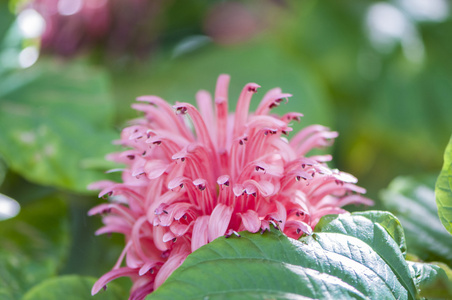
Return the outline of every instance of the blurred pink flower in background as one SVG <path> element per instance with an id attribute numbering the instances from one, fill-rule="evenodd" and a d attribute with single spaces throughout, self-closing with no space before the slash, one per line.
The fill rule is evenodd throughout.
<path id="1" fill-rule="evenodd" d="M 372 201 L 361 196 L 366 190 L 355 185 L 357 180 L 349 174 L 328 168 L 326 162 L 331 160 L 331 155 L 307 156 L 311 149 L 329 146 L 337 134 L 320 125 L 311 125 L 298 132 L 288 141 L 285 135 L 292 130 L 289 123 L 302 117 L 300 113 L 289 113 L 281 117 L 270 114 L 270 110 L 292 95 L 275 88 L 266 93 L 256 111 L 250 115 L 249 107 L 252 96 L 260 86 L 254 83 L 246 84 L 239 97 L 235 114 L 228 114 L 228 95 L 229 75 L 221 75 L 218 79 L 213 102 L 210 93 L 200 90 L 196 96 L 199 110 L 189 103 L 178 103 L 173 107 L 159 97 L 145 96 L 137 98 L 141 103 L 134 104 L 132 108 L 144 112 L 145 117 L 133 121 L 132 125 L 123 130 L 119 143 L 129 149 L 120 153 L 112 154 L 109 158 L 126 166 L 122 171 L 122 183 L 104 181 L 93 184 L 91 189 L 102 189 L 100 196 L 108 195 L 115 196 L 110 203 L 101 204 L 90 211 L 89 215 L 102 214 L 105 226 L 99 229 L 96 234 L 117 232 L 125 235 L 125 247 L 113 269 L 101 277 L 93 287 L 92 294 L 96 293 L 110 281 L 120 276 L 129 276 L 133 282 L 130 299 L 142 299 L 163 283 L 191 252 L 221 236 L 229 236 L 243 230 L 254 232 L 269 230 L 271 223 L 288 236 L 297 239 L 303 234 L 310 234 L 320 218 L 327 214 L 344 213 L 342 206 L 353 203 L 371 205 Z"/>
<path id="2" fill-rule="evenodd" d="M 161 0 L 131 0 L 127 1 L 123 0 L 34 0 L 27 7 L 35 10 L 45 19 L 45 30 L 41 38 L 42 47 L 44 51 L 65 56 L 75 55 L 82 50 L 103 47 L 107 52 L 123 54 L 128 53 L 142 55 L 147 55 L 156 39 L 157 17 L 162 9 Z"/>
<path id="3" fill-rule="evenodd" d="M 216 43 L 222 45 L 227 45 L 243 43 L 274 27 L 280 18 L 283 18 L 282 12 L 287 12 L 287 8 L 284 1 L 268 0 L 259 0 L 257 1 L 238 2 L 236 1 L 225 1 L 212 4 L 207 11 L 203 23 L 203 31 L 208 36 Z"/>
<path id="4" fill-rule="evenodd" d="M 121 55 L 132 57 L 145 58 L 158 47 L 162 39 L 175 41 L 182 39 L 203 35 L 209 37 L 213 42 L 221 45 L 243 43 L 273 27 L 285 8 L 284 1 L 267 0 L 251 1 L 246 3 L 236 2 L 207 2 L 196 5 L 184 4 L 180 2 L 156 0 L 32 0 L 24 5 L 19 5 L 18 12 L 33 11 L 33 17 L 37 14 L 43 19 L 44 29 L 40 37 L 41 45 L 44 52 L 68 57 L 89 52 L 93 52 L 101 57 L 105 54 Z M 195 16 L 195 25 L 186 23 L 187 9 L 194 8 L 203 12 Z"/>

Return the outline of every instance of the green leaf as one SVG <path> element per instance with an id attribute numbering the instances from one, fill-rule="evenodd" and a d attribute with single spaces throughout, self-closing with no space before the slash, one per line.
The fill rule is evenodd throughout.
<path id="1" fill-rule="evenodd" d="M 57 197 L 53 196 L 47 197 L 23 206 L 19 215 L 12 219 L 0 222 L 0 299 L 17 299 L 30 288 L 44 279 L 55 275 L 58 269 L 62 264 L 67 254 L 69 246 L 67 211 L 65 202 Z"/>
<path id="2" fill-rule="evenodd" d="M 448 265 L 438 263 L 437 265 L 425 263 L 408 261 L 409 266 L 416 285 L 418 289 L 420 296 L 429 299 L 452 299 L 452 271 L 446 266 Z"/>
<path id="3" fill-rule="evenodd" d="M 444 154 L 444 162 L 442 170 L 439 176 L 437 181 L 435 190 L 436 196 L 436 201 L 438 208 L 438 213 L 441 221 L 445 228 L 452 234 L 452 136 Z"/>
<path id="4" fill-rule="evenodd" d="M 438 217 L 438 211 L 435 202 L 434 181 L 429 178 L 398 177 L 390 183 L 387 189 L 383 190 L 380 195 L 384 206 L 395 214 L 403 226 L 409 251 L 425 261 L 442 261 L 452 265 L 452 239 L 450 235 L 442 225 Z"/>
<path id="5" fill-rule="evenodd" d="M 353 219 L 348 218 L 340 215 L 330 215 L 324 216 L 316 226 L 316 231 L 333 232 L 340 233 L 357 237 L 364 241 L 370 245 L 373 241 L 369 240 L 372 235 L 367 235 L 368 233 L 364 231 L 364 229 L 373 230 L 371 223 L 377 223 L 384 228 L 391 237 L 397 244 L 403 255 L 406 255 L 406 245 L 404 232 L 399 220 L 395 216 L 388 212 L 384 211 L 366 211 L 364 212 L 356 212 L 352 213 Z"/>
<path id="6" fill-rule="evenodd" d="M 304 236 L 299 241 L 288 238 L 280 232 L 274 229 L 269 232 L 253 234 L 245 232 L 240 233 L 241 237 L 219 238 L 195 251 L 185 261 L 148 299 L 287 299 L 416 299 L 416 290 L 410 272 L 396 242 L 392 239 L 384 227 L 363 216 L 345 215 L 321 222 L 320 231 L 311 236 Z M 344 225 L 349 226 L 353 223 L 357 226 L 364 226 L 362 234 L 356 232 L 356 236 L 339 233 L 336 227 Z M 385 220 L 385 224 L 392 224 L 392 220 Z M 384 219 L 382 214 L 375 219 Z M 373 250 L 371 245 L 379 248 Z M 386 218 L 394 218 L 388 214 Z"/>
<path id="7" fill-rule="evenodd" d="M 41 184 L 62 187 L 81 192 L 86 192 L 86 186 L 91 182 L 105 178 L 104 171 L 107 167 L 104 158 L 105 154 L 114 151 L 111 141 L 119 136 L 112 130 L 113 108 L 109 91 L 108 79 L 102 71 L 79 63 L 60 63 L 43 61 L 28 69 L 17 71 L 8 75 L 0 84 L 0 152 L 11 168 L 30 181 Z"/>
<path id="8" fill-rule="evenodd" d="M 410 272 L 403 255 L 406 249 L 404 236 L 402 227 L 396 217 L 388 212 L 376 211 L 370 211 L 366 212 L 361 212 L 353 213 L 351 218 L 346 215 L 331 215 L 323 217 L 316 226 L 316 231 L 321 232 L 338 233 L 343 235 L 356 237 L 370 246 L 374 251 L 379 254 L 396 275 L 398 279 L 407 289 L 411 297 L 415 299 L 416 290 Z"/>
<path id="9" fill-rule="evenodd" d="M 96 281 L 96 278 L 76 275 L 67 275 L 54 278 L 48 279 L 35 286 L 23 296 L 22 300 L 58 300 L 62 299 L 69 300 L 92 299 L 94 300 L 113 299 L 121 300 L 127 297 L 123 290 L 117 285 L 110 283 L 108 287 L 108 293 L 102 292 L 99 293 L 94 296 L 91 296 L 91 289 Z"/>

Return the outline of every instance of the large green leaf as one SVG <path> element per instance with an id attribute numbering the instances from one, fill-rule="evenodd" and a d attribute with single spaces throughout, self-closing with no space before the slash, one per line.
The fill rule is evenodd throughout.
<path id="1" fill-rule="evenodd" d="M 370 211 L 366 212 L 361 212 L 353 213 L 351 217 L 344 215 L 332 215 L 326 216 L 320 220 L 316 227 L 316 231 L 320 232 L 337 233 L 347 236 L 352 236 L 359 239 L 369 245 L 387 264 L 392 270 L 399 280 L 407 289 L 411 297 L 414 298 L 415 293 L 415 288 L 410 271 L 406 263 L 403 255 L 406 250 L 405 240 L 402 227 L 397 219 L 391 214 L 387 212 L 375 211 Z"/>
<path id="2" fill-rule="evenodd" d="M 416 285 L 418 289 L 420 296 L 431 300 L 434 299 L 452 299 L 452 271 L 444 264 L 430 264 L 418 262 L 414 262 L 408 261 L 409 266 Z"/>
<path id="3" fill-rule="evenodd" d="M 424 261 L 442 261 L 452 265 L 452 237 L 442 225 L 438 217 L 438 210 L 435 203 L 434 180 L 430 180 L 429 178 L 419 179 L 408 177 L 398 177 L 391 182 L 387 189 L 381 191 L 381 198 L 385 207 L 396 215 L 402 224 L 404 229 L 408 248 L 410 253 L 414 254 Z"/>
<path id="4" fill-rule="evenodd" d="M 91 296 L 91 289 L 95 282 L 96 278 L 74 275 L 67 275 L 49 279 L 42 282 L 34 287 L 23 296 L 22 300 L 62 300 L 60 299 L 70 300 L 91 299 L 96 300 L 109 299 L 118 300 L 127 298 L 124 292 L 121 288 L 114 284 L 109 284 L 108 293 L 99 293 L 95 296 Z"/>
<path id="5" fill-rule="evenodd" d="M 48 196 L 21 207 L 21 212 L 15 218 L 0 222 L 0 299 L 17 299 L 33 286 L 48 277 L 55 276 L 67 255 L 69 245 L 67 208 L 65 202 L 56 196 Z"/>
<path id="6" fill-rule="evenodd" d="M 316 233 L 311 236 L 304 236 L 298 241 L 288 238 L 280 232 L 274 229 L 263 234 L 251 234 L 243 231 L 240 237 L 220 238 L 192 253 L 186 260 L 148 299 L 314 299 L 416 299 L 417 293 L 410 271 L 399 248 L 399 244 L 393 240 L 384 227 L 393 228 L 394 216 L 375 212 L 364 215 L 344 215 L 321 220 Z M 371 220 L 384 220 L 385 227 Z"/>
<path id="7" fill-rule="evenodd" d="M 445 228 L 452 234 L 452 136 L 444 154 L 444 162 L 442 170 L 439 176 L 437 181 L 435 190 L 436 196 L 436 201 L 438 208 L 438 213 L 441 221 Z"/>
<path id="8" fill-rule="evenodd" d="M 406 245 L 404 232 L 399 220 L 395 216 L 388 212 L 384 211 L 368 211 L 364 212 L 356 212 L 352 214 L 355 217 L 351 218 L 341 215 L 328 215 L 322 218 L 316 227 L 316 231 L 333 232 L 354 236 L 364 241 L 375 249 L 379 246 L 372 243 L 377 242 L 370 239 L 376 234 L 376 228 L 379 228 L 383 235 L 387 238 L 385 233 L 380 229 L 384 229 L 397 244 L 402 254 L 406 255 Z"/>
<path id="9" fill-rule="evenodd" d="M 79 63 L 59 63 L 44 60 L 29 69 L 9 73 L 0 83 L 0 152 L 11 168 L 29 180 L 40 184 L 56 186 L 84 192 L 89 183 L 104 178 L 103 172 L 105 168 L 104 155 L 113 150 L 110 142 L 118 136 L 112 129 L 113 110 L 107 77 L 102 71 Z"/>

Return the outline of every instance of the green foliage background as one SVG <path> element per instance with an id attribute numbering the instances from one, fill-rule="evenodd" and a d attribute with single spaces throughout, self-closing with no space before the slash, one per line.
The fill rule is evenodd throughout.
<path id="1" fill-rule="evenodd" d="M 94 231 L 101 224 L 97 218 L 87 218 L 86 211 L 101 201 L 85 187 L 93 181 L 114 177 L 103 172 L 113 166 L 103 156 L 116 150 L 111 142 L 119 137 L 120 130 L 129 119 L 138 116 L 129 106 L 137 96 L 148 94 L 159 95 L 170 102 L 183 101 L 193 102 L 196 91 L 203 88 L 213 92 L 217 76 L 223 72 L 231 75 L 230 99 L 231 107 L 244 84 L 254 81 L 262 86 L 255 98 L 259 98 L 265 91 L 278 86 L 293 96 L 288 103 L 279 107 L 278 112 L 298 111 L 305 115 L 300 124 L 295 124 L 295 130 L 314 123 L 325 125 L 341 133 L 333 148 L 326 151 L 334 155 L 333 166 L 357 176 L 360 185 L 368 189 L 368 196 L 376 201 L 376 208 L 388 209 L 399 218 L 405 232 L 408 256 L 411 260 L 434 261 L 446 270 L 452 266 L 451 237 L 441 223 L 450 231 L 451 184 L 450 145 L 443 165 L 443 153 L 452 132 L 452 38 L 452 19 L 450 15 L 440 22 L 413 22 L 424 48 L 424 58 L 420 61 L 409 60 L 399 40 L 387 51 L 381 51 L 372 44 L 365 26 L 367 9 L 378 1 L 347 0 L 343 1 L 268 1 L 269 10 L 258 9 L 257 1 L 236 1 L 254 12 L 256 18 L 267 20 L 265 29 L 235 43 L 224 44 L 217 37 L 207 35 L 206 18 L 217 5 L 233 1 L 168 1 L 162 8 L 156 21 L 154 46 L 143 56 L 136 56 L 133 52 L 111 53 L 106 45 L 83 50 L 72 57 L 62 57 L 45 50 L 33 66 L 24 70 L 10 62 L 11 54 L 36 41 L 25 40 L 20 36 L 13 8 L 22 1 L 0 1 L 0 193 L 17 200 L 22 209 L 17 217 L 0 222 L 0 299 L 51 299 L 40 293 L 55 286 L 87 292 L 93 280 L 110 269 L 122 249 L 120 236 L 94 238 Z M 111 297 L 125 298 L 129 285 L 128 280 L 119 279 L 113 284 Z M 444 269 L 417 264 L 410 269 L 419 279 Z M 438 218 L 434 195 L 435 181 L 441 170 L 440 205 L 441 222 Z M 401 234 L 394 231 L 392 238 L 400 243 Z M 399 175 L 411 175 L 393 181 Z"/>

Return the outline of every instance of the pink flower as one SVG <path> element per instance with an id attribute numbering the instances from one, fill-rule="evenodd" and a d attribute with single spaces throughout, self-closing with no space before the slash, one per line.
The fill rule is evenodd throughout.
<path id="1" fill-rule="evenodd" d="M 243 230 L 254 232 L 269 230 L 271 224 L 275 225 L 288 236 L 296 239 L 305 233 L 310 235 L 319 218 L 327 214 L 345 212 L 341 207 L 350 203 L 371 205 L 372 201 L 360 196 L 366 190 L 355 185 L 357 180 L 349 174 L 327 168 L 325 162 L 331 160 L 331 156 L 306 156 L 311 149 L 329 146 L 337 134 L 320 125 L 307 126 L 289 141 L 284 136 L 291 131 L 290 122 L 299 120 L 302 115 L 298 113 L 289 113 L 281 117 L 269 114 L 271 109 L 292 95 L 284 93 L 278 88 L 270 90 L 264 97 L 254 114 L 248 112 L 251 97 L 259 87 L 256 83 L 247 83 L 240 95 L 235 114 L 228 115 L 228 95 L 229 75 L 221 75 L 218 79 L 213 104 L 210 94 L 205 91 L 199 91 L 196 96 L 199 111 L 189 103 L 178 103 L 173 107 L 157 96 L 145 96 L 137 98 L 141 103 L 134 104 L 133 108 L 144 112 L 145 118 L 135 120 L 131 126 L 124 129 L 119 143 L 128 148 L 123 152 L 111 155 L 111 159 L 126 165 L 122 172 L 123 183 L 106 181 L 95 183 L 91 188 L 102 189 L 100 196 L 111 195 L 118 196 L 108 204 L 102 204 L 90 210 L 89 215 L 102 213 L 105 226 L 99 229 L 96 234 L 117 232 L 125 236 L 125 247 L 113 269 L 98 280 L 91 291 L 94 295 L 111 280 L 121 276 L 129 276 L 134 281 L 130 299 L 142 299 L 163 283 L 191 252 L 221 236 L 235 234 Z M 126 267 L 121 267 L 124 259 Z"/>
<path id="2" fill-rule="evenodd" d="M 163 1 L 158 0 L 36 0 L 26 1 L 23 9 L 31 8 L 41 15 L 45 22 L 45 29 L 41 37 L 41 45 L 43 50 L 50 53 L 69 57 L 86 52 L 86 50 L 97 51 L 103 51 L 112 55 L 126 54 L 137 57 L 145 57 L 156 43 L 158 31 L 156 26 L 159 19 L 157 16 L 161 15 L 164 9 Z"/>

